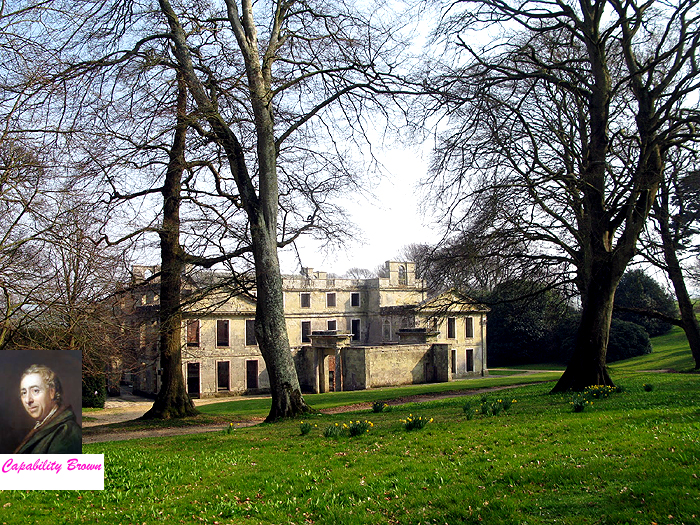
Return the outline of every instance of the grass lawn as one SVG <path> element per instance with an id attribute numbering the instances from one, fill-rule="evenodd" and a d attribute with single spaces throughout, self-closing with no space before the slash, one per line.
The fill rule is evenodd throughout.
<path id="1" fill-rule="evenodd" d="M 694 361 L 690 352 L 686 336 L 682 329 L 678 327 L 673 327 L 669 333 L 658 337 L 652 338 L 652 353 L 648 355 L 617 362 L 612 364 L 611 368 L 620 371 L 632 371 L 655 370 L 663 369 L 684 372 L 692 371 L 694 367 Z"/>
<path id="2" fill-rule="evenodd" d="M 395 400 L 417 395 L 433 393 L 446 393 L 513 385 L 556 380 L 562 374 L 554 372 L 531 375 L 508 375 L 504 377 L 499 376 L 462 380 L 445 383 L 441 383 L 414 385 L 349 392 L 339 392 L 305 395 L 304 398 L 309 405 L 318 410 L 342 406 L 379 401 L 384 401 L 390 404 Z M 235 421 L 247 419 L 251 417 L 264 417 L 269 413 L 270 405 L 270 400 L 266 398 L 259 398 L 249 399 L 242 397 L 229 402 L 214 403 L 198 407 L 199 411 L 206 415 L 219 416 L 225 416 Z"/>
<path id="3" fill-rule="evenodd" d="M 105 453 L 105 491 L 67 492 L 8 491 L 0 493 L 0 522 L 4 524 L 87 523 L 128 524 L 176 523 L 243 524 L 550 524 L 700 524 L 700 374 L 639 372 L 650 368 L 627 361 L 611 367 L 612 377 L 624 390 L 588 404 L 582 412 L 573 412 L 571 395 L 550 395 L 551 384 L 537 384 L 487 394 L 487 401 L 516 400 L 509 410 L 496 415 L 479 414 L 481 395 L 396 406 L 390 412 L 374 413 L 370 410 L 334 415 L 315 415 L 304 420 L 311 425 L 309 434 L 301 435 L 299 420 L 206 434 L 84 445 L 84 453 Z M 309 396 L 316 407 L 332 404 L 334 395 L 352 403 L 399 398 L 390 388 L 376 391 Z M 352 421 L 371 421 L 374 425 L 357 437 L 324 437 L 325 429 L 347 426 Z M 420 430 L 406 431 L 402 420 L 419 417 L 433 420 Z M 500 381 L 526 379 L 509 376 L 475 381 Z M 671 343 L 658 356 L 674 352 Z M 463 410 L 466 400 L 472 401 L 469 414 Z"/>

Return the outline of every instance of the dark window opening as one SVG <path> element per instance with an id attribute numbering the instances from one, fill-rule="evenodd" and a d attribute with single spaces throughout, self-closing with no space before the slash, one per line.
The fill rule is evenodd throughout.
<path id="1" fill-rule="evenodd" d="M 354 307 L 359 307 L 360 305 L 360 293 L 354 292 L 352 293 L 351 294 L 351 306 Z"/>
<path id="2" fill-rule="evenodd" d="M 229 320 L 217 320 L 216 345 L 222 347 L 229 347 Z"/>
<path id="3" fill-rule="evenodd" d="M 302 321 L 301 326 L 301 341 L 302 343 L 311 342 L 311 337 L 310 339 L 311 331 L 311 322 L 309 321 Z"/>
<path id="4" fill-rule="evenodd" d="M 257 344 L 255 332 L 255 319 L 247 319 L 245 323 L 245 331 L 246 329 L 245 338 L 245 342 L 246 346 L 253 346 Z"/>
<path id="5" fill-rule="evenodd" d="M 301 293 L 300 296 L 300 306 L 303 308 L 310 308 L 311 304 L 311 294 L 309 293 Z"/>
<path id="6" fill-rule="evenodd" d="M 360 319 L 353 319 L 351 322 L 351 326 L 352 340 L 355 341 L 359 341 L 360 339 Z"/>
<path id="7" fill-rule="evenodd" d="M 200 342 L 199 320 L 187 320 L 187 346 L 198 347 Z"/>
<path id="8" fill-rule="evenodd" d="M 187 391 L 191 398 L 200 398 L 200 363 L 197 362 L 191 363 L 187 363 Z"/>
<path id="9" fill-rule="evenodd" d="M 473 349 L 467 349 L 466 352 L 466 371 L 469 372 L 473 372 L 474 370 L 474 361 L 473 356 L 474 352 Z"/>
<path id="10" fill-rule="evenodd" d="M 337 321 L 335 320 L 328 320 L 327 323 L 327 330 L 332 331 L 336 331 L 337 329 Z"/>
<path id="11" fill-rule="evenodd" d="M 326 299 L 327 307 L 331 308 L 332 307 L 336 307 L 336 293 L 327 293 L 326 295 Z"/>
<path id="12" fill-rule="evenodd" d="M 217 391 L 226 391 L 230 390 L 230 361 L 218 361 L 217 364 Z"/>
<path id="13" fill-rule="evenodd" d="M 246 360 L 246 389 L 255 389 L 259 388 L 258 375 L 258 360 Z"/>
<path id="14" fill-rule="evenodd" d="M 466 326 L 465 334 L 467 338 L 473 338 L 474 336 L 473 318 L 468 316 L 465 320 Z"/>
<path id="15" fill-rule="evenodd" d="M 452 317 L 449 317 L 447 321 L 447 338 L 450 339 L 454 339 L 456 336 L 456 318 Z"/>

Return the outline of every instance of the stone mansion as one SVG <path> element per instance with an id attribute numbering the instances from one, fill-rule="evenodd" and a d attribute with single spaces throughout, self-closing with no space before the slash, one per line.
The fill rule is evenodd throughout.
<path id="1" fill-rule="evenodd" d="M 415 263 L 387 261 L 383 278 L 357 279 L 329 277 L 327 273 L 304 268 L 301 275 L 283 276 L 285 315 L 289 339 L 302 390 L 308 392 L 351 390 L 402 384 L 433 382 L 486 375 L 486 317 L 488 309 L 454 293 L 428 298 L 424 281 L 416 278 Z M 264 392 L 270 387 L 267 371 L 254 335 L 255 294 L 231 296 L 218 292 L 184 308 L 182 335 L 183 374 L 191 397 L 204 397 Z M 131 381 L 135 392 L 154 396 L 160 387 L 157 323 L 158 298 L 154 288 L 143 284 L 147 273 L 157 271 L 157 267 L 136 266 L 134 272 L 132 319 L 140 319 L 133 345 L 140 364 L 126 379 Z"/>

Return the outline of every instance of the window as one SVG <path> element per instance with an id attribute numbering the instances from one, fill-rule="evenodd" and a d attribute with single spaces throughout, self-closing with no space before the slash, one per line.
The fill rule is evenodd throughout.
<path id="1" fill-rule="evenodd" d="M 336 331 L 337 329 L 337 321 L 335 320 L 328 320 L 327 323 L 327 330 L 332 331 Z"/>
<path id="2" fill-rule="evenodd" d="M 351 293 L 351 306 L 354 307 L 359 307 L 360 305 L 360 293 L 358 292 L 355 292 Z"/>
<path id="3" fill-rule="evenodd" d="M 246 360 L 246 389 L 255 389 L 259 388 L 259 384 L 258 380 L 259 374 L 259 369 L 258 360 Z"/>
<path id="4" fill-rule="evenodd" d="M 434 317 L 430 317 L 428 321 L 428 329 L 433 332 L 437 332 L 439 327 L 438 319 Z"/>
<path id="5" fill-rule="evenodd" d="M 303 308 L 310 308 L 311 304 L 311 294 L 307 292 L 302 292 L 300 295 L 300 306 Z"/>
<path id="6" fill-rule="evenodd" d="M 200 362 L 188 362 L 186 366 L 187 368 L 187 393 L 193 398 L 200 398 Z"/>
<path id="7" fill-rule="evenodd" d="M 473 372 L 474 370 L 474 361 L 473 357 L 474 351 L 473 349 L 467 349 L 466 352 L 466 372 Z"/>
<path id="8" fill-rule="evenodd" d="M 310 339 L 311 331 L 311 321 L 302 321 L 301 324 L 301 341 L 302 343 L 311 342 L 311 337 Z"/>
<path id="9" fill-rule="evenodd" d="M 255 319 L 247 319 L 245 322 L 245 346 L 253 346 L 257 344 L 255 332 Z"/>
<path id="10" fill-rule="evenodd" d="M 326 294 L 326 306 L 329 308 L 336 307 L 336 293 L 332 292 Z"/>
<path id="11" fill-rule="evenodd" d="M 391 341 L 392 337 L 391 322 L 388 318 L 383 321 L 382 337 L 384 341 Z"/>
<path id="12" fill-rule="evenodd" d="M 456 335 L 456 318 L 450 316 L 447 320 L 447 338 L 450 339 L 455 339 Z"/>
<path id="13" fill-rule="evenodd" d="M 229 320 L 217 320 L 216 346 L 221 347 L 229 347 Z"/>
<path id="14" fill-rule="evenodd" d="M 407 271 L 405 266 L 401 265 L 398 269 L 398 273 L 399 285 L 407 285 Z"/>
<path id="15" fill-rule="evenodd" d="M 228 391 L 230 388 L 230 361 L 217 361 L 217 391 Z"/>
<path id="16" fill-rule="evenodd" d="M 464 335 L 468 338 L 473 338 L 474 336 L 473 318 L 468 316 L 465 320 L 466 330 Z"/>
<path id="17" fill-rule="evenodd" d="M 456 375 L 457 371 L 457 366 L 456 362 L 457 356 L 457 352 L 454 348 L 451 351 L 451 373 Z"/>
<path id="18" fill-rule="evenodd" d="M 352 340 L 355 341 L 359 341 L 360 339 L 360 319 L 352 319 L 351 322 L 351 326 Z"/>
<path id="19" fill-rule="evenodd" d="M 198 347 L 200 342 L 199 331 L 199 320 L 193 319 L 187 321 L 187 346 L 194 347 Z"/>

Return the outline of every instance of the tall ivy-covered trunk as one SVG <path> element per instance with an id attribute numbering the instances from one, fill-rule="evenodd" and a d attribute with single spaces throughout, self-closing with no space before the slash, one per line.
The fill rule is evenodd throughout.
<path id="1" fill-rule="evenodd" d="M 193 403 L 187 392 L 182 372 L 181 337 L 181 291 L 182 273 L 184 264 L 179 240 L 180 226 L 180 199 L 182 175 L 185 169 L 184 158 L 187 125 L 185 120 L 187 93 L 181 74 L 178 75 L 177 124 L 162 192 L 164 201 L 163 210 L 163 223 L 160 231 L 161 261 L 159 326 L 160 359 L 162 386 L 151 409 L 142 417 L 146 419 L 166 419 L 184 417 L 197 413 Z"/>

